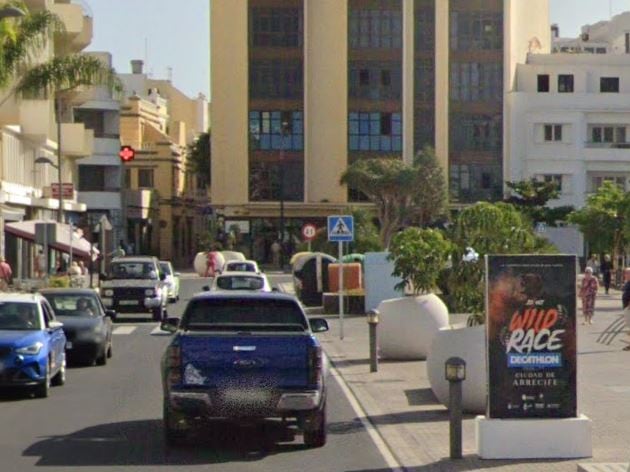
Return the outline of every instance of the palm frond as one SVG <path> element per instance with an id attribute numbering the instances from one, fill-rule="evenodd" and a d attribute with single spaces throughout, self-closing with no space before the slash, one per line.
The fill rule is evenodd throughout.
<path id="1" fill-rule="evenodd" d="M 112 68 L 108 67 L 95 57 L 81 54 L 74 54 L 68 56 L 56 57 L 45 63 L 34 66 L 23 75 L 16 88 L 16 93 L 23 98 L 42 99 L 53 97 L 58 93 L 74 90 L 83 86 L 105 86 L 112 91 L 121 89 L 120 81 Z"/>

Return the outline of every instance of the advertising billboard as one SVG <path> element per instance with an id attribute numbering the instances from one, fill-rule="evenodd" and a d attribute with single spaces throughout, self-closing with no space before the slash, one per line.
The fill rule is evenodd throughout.
<path id="1" fill-rule="evenodd" d="M 577 413 L 576 376 L 576 257 L 572 255 L 488 255 L 486 259 L 486 304 L 487 350 L 489 379 L 488 418 L 560 418 L 575 417 Z"/>

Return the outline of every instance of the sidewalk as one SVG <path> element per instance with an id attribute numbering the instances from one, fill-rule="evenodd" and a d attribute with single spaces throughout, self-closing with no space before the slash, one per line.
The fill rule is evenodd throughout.
<path id="1" fill-rule="evenodd" d="M 463 425 L 463 447 L 464 459 L 456 461 L 449 460 L 448 412 L 434 397 L 427 377 L 424 361 L 381 361 L 378 373 L 369 373 L 368 327 L 364 316 L 346 316 L 344 328 L 345 340 L 339 340 L 339 323 L 337 315 L 328 317 L 331 330 L 319 337 L 331 361 L 354 394 L 376 428 L 402 466 L 409 471 L 458 471 L 475 470 L 528 471 L 577 471 L 579 463 L 587 467 L 582 470 L 627 470 L 630 453 L 630 352 L 621 351 L 628 337 L 624 334 L 616 334 L 608 329 L 621 315 L 620 291 L 612 291 L 608 296 L 601 291 L 598 297 L 593 325 L 578 325 L 578 410 L 593 420 L 593 458 L 576 460 L 506 460 L 480 460 L 476 454 L 473 415 L 466 416 Z M 332 423 L 329 427 L 332 435 L 337 430 L 342 431 L 353 426 Z"/>

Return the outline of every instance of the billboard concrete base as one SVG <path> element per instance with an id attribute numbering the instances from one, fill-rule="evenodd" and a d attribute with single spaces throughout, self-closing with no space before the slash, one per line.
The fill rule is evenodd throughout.
<path id="1" fill-rule="evenodd" d="M 583 414 L 576 418 L 556 419 L 489 419 L 484 416 L 476 416 L 475 421 L 476 442 L 478 454 L 482 459 L 545 459 L 578 458 L 592 457 L 592 421 Z"/>

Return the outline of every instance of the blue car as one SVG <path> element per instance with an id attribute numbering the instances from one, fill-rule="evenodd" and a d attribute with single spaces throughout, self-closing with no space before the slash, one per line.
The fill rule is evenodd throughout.
<path id="1" fill-rule="evenodd" d="M 0 295 L 0 388 L 9 387 L 32 387 L 36 397 L 48 397 L 51 385 L 61 385 L 65 384 L 66 368 L 66 358 L 65 354 L 66 338 L 62 328 L 63 324 L 56 320 L 54 312 L 46 299 L 41 294 L 25 294 L 4 293 Z"/>

